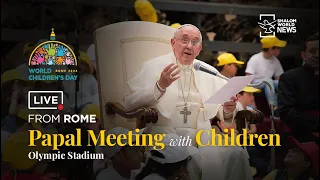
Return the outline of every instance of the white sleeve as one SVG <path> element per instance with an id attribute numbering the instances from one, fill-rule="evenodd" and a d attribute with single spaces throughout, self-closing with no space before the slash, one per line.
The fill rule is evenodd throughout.
<path id="1" fill-rule="evenodd" d="M 161 97 L 163 97 L 163 96 L 165 92 L 164 93 L 160 92 L 158 88 L 157 89 L 157 85 L 155 85 L 154 88 L 154 96 L 157 101 L 160 101 Z"/>
<path id="2" fill-rule="evenodd" d="M 161 98 L 161 95 L 158 94 L 155 85 L 153 85 L 130 94 L 124 97 L 125 107 L 127 111 L 130 111 L 138 108 L 143 107 L 153 106 L 159 102 L 157 98 Z"/>
<path id="3" fill-rule="evenodd" d="M 158 98 L 161 98 L 161 93 L 157 92 L 156 81 L 157 81 L 153 75 L 154 74 L 152 66 L 148 65 L 149 64 L 144 63 L 139 73 L 133 78 L 128 81 L 128 83 L 129 89 L 131 93 L 125 96 L 123 100 L 127 111 L 133 110 L 142 107 L 148 107 L 156 105 L 159 101 L 158 102 Z"/>
<path id="4" fill-rule="evenodd" d="M 254 59 L 255 58 L 251 57 L 248 62 L 247 65 L 245 72 L 251 74 L 256 74 Z"/>
<path id="5" fill-rule="evenodd" d="M 276 67 L 274 76 L 276 77 L 280 77 L 284 72 L 284 71 L 280 62 L 277 58 L 276 61 Z"/>

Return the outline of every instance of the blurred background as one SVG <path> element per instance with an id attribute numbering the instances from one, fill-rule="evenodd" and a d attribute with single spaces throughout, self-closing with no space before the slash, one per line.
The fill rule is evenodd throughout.
<path id="1" fill-rule="evenodd" d="M 98 28 L 118 22 L 131 21 L 141 21 L 134 6 L 134 0 L 7 0 L 1 0 L 1 98 L 1 124 L 2 130 L 11 134 L 29 129 L 26 114 L 30 113 L 26 108 L 26 96 L 29 89 L 40 90 L 63 90 L 70 97 L 70 109 L 60 113 L 78 113 L 86 109 L 91 109 L 84 113 L 95 112 L 100 114 L 99 107 L 85 107 L 89 104 L 99 104 L 98 84 L 96 78 L 96 64 L 93 43 L 93 32 Z M 197 58 L 213 66 L 217 66 L 217 57 L 223 52 L 230 52 L 239 60 L 245 63 L 237 70 L 237 75 L 244 75 L 248 59 L 261 51 L 261 47 L 259 34 L 261 30 L 258 24 L 260 14 L 275 14 L 277 18 L 296 18 L 297 33 L 291 34 L 276 34 L 279 39 L 287 41 L 287 46 L 281 49 L 281 53 L 278 58 L 285 72 L 291 69 L 301 66 L 302 62 L 301 54 L 307 37 L 319 31 L 319 0 L 313 0 L 182 0 L 150 0 L 158 18 L 157 22 L 169 26 L 176 23 L 183 24 L 194 24 L 201 30 L 203 39 L 203 49 Z M 26 64 L 35 45 L 49 39 L 52 27 L 56 35 L 56 40 L 63 42 L 80 51 L 79 56 L 80 62 L 85 62 L 81 71 L 85 79 L 81 79 L 76 110 L 73 110 L 76 84 L 67 82 L 41 82 L 29 83 L 21 72 L 27 68 Z M 93 162 L 86 161 L 82 164 L 67 161 L 60 164 L 51 164 L 47 170 L 42 170 L 38 173 L 42 175 L 48 172 L 59 172 L 63 174 L 71 173 L 72 179 L 81 179 L 86 176 L 92 180 L 97 174 Z M 258 163 L 264 171 L 258 172 L 254 179 L 261 179 L 271 171 L 269 164 L 270 147 L 259 147 L 259 152 L 263 161 Z M 259 133 L 270 133 L 270 123 L 268 105 L 265 99 L 256 99 L 259 110 L 263 111 L 265 118 L 263 123 L 257 127 Z M 48 124 L 44 129 L 52 129 L 64 133 L 74 131 L 63 129 L 64 125 Z M 277 167 L 283 167 L 283 161 L 286 150 L 280 149 L 277 153 Z M 81 128 L 93 129 L 98 131 L 102 128 L 99 121 L 96 125 L 83 124 Z M 17 154 L 25 153 L 17 143 L 7 148 L 9 151 L 15 149 Z M 42 166 L 32 162 L 31 164 L 19 169 L 23 170 Z M 19 167 L 20 160 L 11 163 L 15 168 Z M 6 172 L 13 167 L 8 166 L 1 171 Z M 3 150 L 3 144 L 8 139 L 1 139 L 1 145 Z M 90 168 L 89 173 L 80 174 Z M 48 111 L 41 114 L 57 113 Z M 66 153 L 72 149 L 64 149 Z M 98 151 L 96 148 L 88 151 Z M 78 151 L 85 151 L 85 148 Z"/>
<path id="2" fill-rule="evenodd" d="M 318 19 L 318 7 L 319 1 L 315 0 L 306 0 L 302 1 L 296 0 L 234 0 L 230 1 L 224 0 L 212 0 L 202 1 L 190 0 L 186 1 L 174 0 L 152 0 L 151 2 L 158 14 L 158 23 L 170 25 L 174 23 L 178 23 L 182 24 L 189 23 L 197 25 L 205 36 L 204 49 L 199 59 L 207 62 L 211 64 L 215 64 L 217 52 L 222 51 L 226 51 L 234 53 L 239 59 L 246 62 L 250 56 L 260 50 L 259 41 L 259 35 L 260 29 L 257 23 L 259 20 L 259 14 L 266 13 L 275 13 L 277 18 L 297 18 L 297 34 L 278 34 L 278 38 L 287 41 L 289 46 L 283 50 L 279 59 L 285 71 L 301 64 L 301 58 L 297 54 L 298 45 L 309 35 L 317 32 L 319 28 Z M 77 32 L 77 36 L 81 50 L 86 52 L 88 48 L 93 42 L 92 34 L 95 29 L 110 24 L 125 21 L 130 21 L 141 20 L 134 10 L 134 1 L 130 0 L 107 1 L 101 0 L 25 0 L 21 1 L 17 0 L 1 0 L 1 43 L 2 73 L 6 70 L 11 69 L 22 63 L 22 48 L 25 42 L 36 42 L 40 39 L 47 39 L 52 27 L 61 41 L 74 45 L 76 43 L 75 32 Z M 237 72 L 243 73 L 244 67 Z M 210 42 L 207 33 L 210 37 Z"/>

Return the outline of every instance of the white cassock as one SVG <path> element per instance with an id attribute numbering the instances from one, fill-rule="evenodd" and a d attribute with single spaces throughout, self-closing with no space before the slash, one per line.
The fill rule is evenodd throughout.
<path id="1" fill-rule="evenodd" d="M 157 124 L 148 124 L 145 132 L 152 133 L 175 133 L 181 136 L 188 136 L 192 139 L 192 143 L 196 146 L 195 135 L 200 130 L 211 130 L 211 124 L 210 119 L 216 116 L 220 117 L 223 116 L 223 109 L 221 105 L 203 103 L 227 82 L 219 78 L 203 72 L 194 70 L 193 65 L 189 67 L 180 64 L 176 59 L 173 53 L 172 53 L 152 59 L 143 63 L 141 70 L 135 77 L 128 81 L 129 89 L 131 93 L 124 98 L 125 106 L 127 110 L 132 110 L 141 107 L 156 107 L 159 112 Z M 196 162 L 192 168 L 197 169 L 196 167 L 201 168 L 202 174 L 202 179 L 215 179 L 224 180 L 241 179 L 252 179 L 248 158 L 243 148 L 239 147 L 225 147 L 208 146 L 199 148 L 201 154 L 193 158 Z M 179 64 L 179 68 L 181 69 L 180 78 L 170 85 L 162 97 L 155 84 L 159 80 L 162 70 L 171 63 Z M 185 105 L 187 101 L 187 107 L 191 114 L 187 116 L 187 123 L 184 122 L 184 116 L 181 112 Z M 206 133 L 202 133 L 201 142 L 208 142 L 212 138 Z M 193 63 L 200 61 L 195 59 Z"/>

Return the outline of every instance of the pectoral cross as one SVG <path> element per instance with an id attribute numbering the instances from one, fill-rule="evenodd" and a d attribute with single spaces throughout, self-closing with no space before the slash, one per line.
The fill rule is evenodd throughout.
<path id="1" fill-rule="evenodd" d="M 187 106 L 186 108 L 185 106 L 183 111 L 179 111 L 181 112 L 179 113 L 184 115 L 184 123 L 187 123 L 187 116 L 190 115 L 191 115 L 191 111 L 188 111 Z"/>

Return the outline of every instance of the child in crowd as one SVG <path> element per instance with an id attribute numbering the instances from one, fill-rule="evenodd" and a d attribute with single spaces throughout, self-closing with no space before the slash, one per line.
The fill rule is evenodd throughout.
<path id="1" fill-rule="evenodd" d="M 23 132 L 18 132 L 10 135 L 4 144 L 3 149 L 2 155 L 2 159 L 5 164 L 10 167 L 8 171 L 4 173 L 4 175 L 0 178 L 3 180 L 41 180 L 41 177 L 45 170 L 47 166 L 47 161 L 45 160 L 40 161 L 34 160 L 29 159 L 28 154 L 33 151 L 37 151 L 40 153 L 47 153 L 53 148 L 49 146 L 42 146 L 40 141 L 36 141 L 36 146 L 34 147 L 29 146 L 30 136 L 28 131 Z M 49 133 L 48 131 L 43 133 Z"/>
<path id="2" fill-rule="evenodd" d="M 232 78 L 232 77 L 236 76 L 238 68 L 238 66 L 244 64 L 244 62 L 237 60 L 233 54 L 229 53 L 223 53 L 217 57 L 217 59 L 219 63 L 217 64 L 217 68 L 221 74 L 228 78 Z"/>
<path id="3" fill-rule="evenodd" d="M 310 180 L 318 178 L 319 168 L 319 148 L 317 144 L 313 142 L 301 143 L 297 141 L 297 140 L 290 136 L 289 138 L 289 143 L 292 149 L 290 149 L 285 158 L 284 161 L 286 168 L 284 169 L 276 169 L 270 172 L 263 180 L 287 180 L 291 179 L 296 180 Z"/>
<path id="4" fill-rule="evenodd" d="M 86 123 L 85 126 L 89 129 L 94 130 L 95 134 L 99 134 L 99 133 L 101 129 L 101 120 L 100 109 L 98 105 L 92 103 L 88 103 L 80 107 L 80 114 L 85 115 L 96 115 L 95 121 L 97 122 L 95 123 Z"/>
<path id="5" fill-rule="evenodd" d="M 95 180 L 103 180 L 107 179 L 114 180 L 133 180 L 141 167 L 142 157 L 143 155 L 141 151 L 141 147 L 135 146 L 120 146 L 116 144 L 115 146 L 107 146 L 102 148 L 102 152 L 103 151 L 108 164 L 107 165 L 108 167 L 99 172 Z M 108 131 L 107 135 L 112 134 L 118 137 L 121 134 L 128 134 L 129 130 L 121 127 L 117 127 Z M 127 143 L 126 140 L 128 139 L 122 139 L 122 143 Z M 133 136 L 132 141 L 135 142 L 135 136 Z M 115 141 L 110 143 L 116 143 Z M 143 131 L 138 132 L 142 133 Z"/>
<path id="6" fill-rule="evenodd" d="M 231 132 L 230 129 L 234 129 L 236 133 L 244 133 L 241 131 L 245 128 L 247 130 L 247 134 L 257 134 L 257 129 L 256 124 L 264 119 L 261 112 L 245 112 L 245 110 L 254 110 L 250 107 L 254 104 L 254 97 L 253 93 L 258 93 L 262 90 L 252 87 L 246 86 L 236 95 L 237 99 L 236 106 L 236 110 L 234 116 L 235 118 L 230 121 L 224 121 L 224 119 L 220 120 L 217 120 L 213 123 L 216 123 L 220 129 L 218 130 L 222 132 L 226 129 L 229 129 L 229 133 Z M 267 164 L 261 157 L 258 150 L 256 146 L 248 146 L 244 148 L 246 149 L 249 160 L 251 166 L 257 168 L 258 173 L 264 173 L 267 169 Z M 254 144 L 258 144 L 255 141 Z"/>
<path id="7" fill-rule="evenodd" d="M 102 131 L 101 124 L 100 118 L 101 120 L 100 110 L 97 104 L 88 103 L 80 107 L 80 114 L 85 115 L 96 115 L 95 121 L 97 122 L 93 123 L 89 123 L 83 124 L 85 127 L 91 130 L 93 130 L 97 137 L 99 134 L 101 129 Z M 105 160 L 94 160 L 93 165 L 93 173 L 95 174 L 99 171 L 105 168 Z M 103 153 L 102 151 L 102 147 L 98 146 L 95 147 L 95 152 L 98 153 Z"/>
<path id="8" fill-rule="evenodd" d="M 162 150 L 150 150 L 151 156 L 146 165 L 138 175 L 137 174 L 136 180 L 161 180 L 187 179 L 189 178 L 188 163 L 191 159 L 191 156 L 200 152 L 196 147 L 192 146 L 170 146 L 170 139 L 179 139 L 179 136 L 175 134 L 167 134 L 162 142 L 165 144 L 165 148 Z"/>
<path id="9" fill-rule="evenodd" d="M 67 178 L 66 179 L 70 180 L 85 179 L 91 180 L 94 175 L 93 170 L 93 159 L 69 159 L 65 158 L 67 159 L 56 160 L 61 166 L 64 171 L 63 176 Z M 71 135 L 77 136 L 77 129 L 81 129 L 81 140 L 82 146 L 70 146 L 64 145 L 59 148 L 60 152 L 63 153 L 67 154 L 69 152 L 85 153 L 86 152 L 90 153 L 95 153 L 95 148 L 96 147 L 92 146 L 93 142 L 91 138 L 89 136 L 88 131 L 89 129 L 85 127 L 78 124 L 72 124 L 74 125 L 66 126 L 64 127 L 59 129 L 59 134 L 63 134 L 65 136 L 68 134 L 73 134 Z M 87 146 L 90 142 L 91 146 Z"/>
<path id="10" fill-rule="evenodd" d="M 262 47 L 262 52 L 256 54 L 252 56 L 249 60 L 245 71 L 247 75 L 256 75 L 256 76 L 252 83 L 258 83 L 263 80 L 268 82 L 271 86 L 273 92 L 277 92 L 279 79 L 284 72 L 281 64 L 277 57 L 280 55 L 280 49 L 286 46 L 287 42 L 280 40 L 276 37 L 265 37 L 260 40 Z M 271 97 L 271 93 L 269 87 L 264 83 L 257 88 L 264 90 L 266 98 L 269 103 L 273 101 L 275 113 L 276 118 L 278 116 L 277 103 L 277 98 L 276 93 Z"/>
<path id="11" fill-rule="evenodd" d="M 252 106 L 254 102 L 254 98 L 253 93 L 261 92 L 262 91 L 256 88 L 246 86 L 246 87 L 242 89 L 242 91 L 237 94 L 236 110 L 233 117 L 236 117 L 236 115 L 239 111 L 246 110 L 251 110 L 254 109 L 249 106 Z M 225 128 L 232 129 L 237 129 L 236 126 L 235 118 L 230 121 L 225 121 L 223 117 L 221 119 L 216 122 L 218 126 L 221 130 L 223 132 Z M 257 132 L 255 123 L 251 122 L 252 123 L 246 122 L 246 127 L 248 131 L 249 134 L 253 134 Z"/>
<path id="12" fill-rule="evenodd" d="M 38 112 L 37 111 L 26 108 L 22 108 L 16 114 L 12 114 L 10 115 L 10 119 L 5 119 L 7 120 L 4 125 L 1 129 L 8 132 L 13 133 L 17 132 L 18 131 L 22 131 L 30 129 L 36 129 L 41 130 L 42 128 L 41 124 L 39 123 L 35 123 L 35 121 L 31 119 L 29 124 L 28 119 L 29 114 L 38 114 Z"/>
<path id="13" fill-rule="evenodd" d="M 243 90 L 236 95 L 237 99 L 236 105 L 236 109 L 238 112 L 244 110 L 253 110 L 252 106 L 254 105 L 254 97 L 253 93 L 258 93 L 262 91 L 259 89 L 247 86 L 246 87 L 242 89 Z M 255 134 L 257 131 L 256 124 L 255 122 L 251 122 L 249 125 L 249 122 L 245 122 L 247 123 L 247 133 L 250 134 Z"/>
<path id="14" fill-rule="evenodd" d="M 98 85 L 97 81 L 93 75 L 91 69 L 90 70 L 91 62 L 89 56 L 85 53 L 81 51 L 79 52 L 78 65 L 79 71 L 78 69 L 79 90 L 77 96 L 77 104 L 78 108 L 82 105 L 89 103 L 91 103 L 99 105 L 99 98 Z M 66 103 L 69 107 L 74 108 L 75 106 L 76 81 L 67 81 L 67 80 L 62 82 L 63 86 L 63 90 L 67 97 L 67 101 Z"/>
<path id="15" fill-rule="evenodd" d="M 2 110 L 3 114 L 1 114 L 2 119 L 1 120 L 1 126 L 3 126 L 6 122 L 11 120 L 7 120 L 5 119 L 10 119 L 12 115 L 14 115 L 13 116 L 17 114 L 21 108 L 23 108 L 27 107 L 28 97 L 28 91 L 33 90 L 35 85 L 31 82 L 25 79 L 19 70 L 13 69 L 2 74 L 1 79 L 1 89 L 4 90 L 6 96 L 1 96 L 4 98 L 2 102 L 3 107 L 6 111 Z M 4 88 L 10 88 L 10 90 L 6 89 Z"/>

